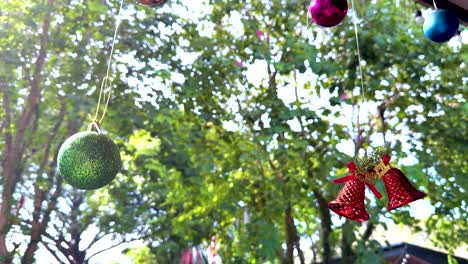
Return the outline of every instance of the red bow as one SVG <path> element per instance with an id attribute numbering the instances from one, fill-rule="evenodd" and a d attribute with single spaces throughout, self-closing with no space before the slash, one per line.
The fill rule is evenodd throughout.
<path id="1" fill-rule="evenodd" d="M 333 180 L 335 184 L 343 183 L 353 179 L 356 179 L 364 182 L 366 185 L 378 199 L 382 199 L 382 194 L 379 192 L 375 186 L 375 184 L 369 181 L 365 181 L 361 180 L 364 178 L 363 176 L 358 174 L 357 169 L 357 167 L 353 161 L 352 161 L 347 164 L 347 166 L 351 174 L 344 177 Z M 388 165 L 391 158 L 387 155 L 384 155 L 382 159 L 383 163 L 387 166 Z"/>

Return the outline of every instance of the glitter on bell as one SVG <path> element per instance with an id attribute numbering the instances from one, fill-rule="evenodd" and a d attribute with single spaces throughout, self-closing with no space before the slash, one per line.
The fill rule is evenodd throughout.
<path id="1" fill-rule="evenodd" d="M 347 14 L 348 8 L 347 0 L 312 0 L 310 4 L 309 10 L 313 21 L 317 24 L 324 27 L 332 27 L 337 25 L 343 21 Z"/>
<path id="2" fill-rule="evenodd" d="M 439 9 L 434 11 L 427 16 L 426 17 L 423 27 L 424 35 L 429 39 L 435 42 L 445 42 L 451 39 L 457 33 L 459 26 L 459 21 L 456 15 L 452 12 L 448 10 L 443 10 Z"/>
<path id="3" fill-rule="evenodd" d="M 169 0 L 135 0 L 135 2 L 137 2 L 139 4 L 150 7 L 156 7 L 161 6 Z"/>

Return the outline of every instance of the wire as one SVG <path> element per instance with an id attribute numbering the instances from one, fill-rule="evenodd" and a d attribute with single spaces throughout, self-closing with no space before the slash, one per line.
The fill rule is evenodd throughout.
<path id="1" fill-rule="evenodd" d="M 361 62 L 362 59 L 361 58 L 359 40 L 358 34 L 357 19 L 357 14 L 354 3 L 354 0 L 351 0 L 353 12 L 353 18 L 355 33 L 356 44 L 357 50 L 358 59 L 360 76 L 361 90 L 361 94 L 363 102 L 367 101 L 366 100 L 364 85 L 363 76 L 363 72 Z"/>
<path id="2" fill-rule="evenodd" d="M 310 13 L 309 10 L 310 6 L 308 6 L 306 10 L 307 10 L 306 13 L 306 22 L 305 27 L 304 25 L 301 31 L 301 33 L 302 35 L 305 29 L 306 31 L 309 27 L 313 22 L 314 21 L 310 18 L 309 17 Z"/>
<path id="3" fill-rule="evenodd" d="M 107 112 L 110 99 L 112 90 L 112 77 L 109 76 L 110 72 L 115 45 L 117 37 L 118 29 L 120 25 L 121 21 L 121 12 L 123 8 L 123 4 L 125 0 L 121 0 L 119 9 L 117 17 L 116 26 L 114 31 L 112 43 L 107 67 L 106 75 L 103 79 L 101 84 L 96 112 L 94 118 L 91 120 L 94 122 L 100 123 L 104 118 Z M 98 121 L 99 112 L 101 105 L 102 100 L 104 95 L 105 106 L 103 112 L 101 116 Z M 109 91 L 106 99 L 105 91 L 109 87 Z"/>

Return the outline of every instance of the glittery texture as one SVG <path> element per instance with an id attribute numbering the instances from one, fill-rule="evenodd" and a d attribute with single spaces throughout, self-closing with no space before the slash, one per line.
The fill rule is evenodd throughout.
<path id="1" fill-rule="evenodd" d="M 342 22 L 346 15 L 348 10 L 347 0 L 312 0 L 310 4 L 309 10 L 313 21 L 317 24 L 324 27 L 332 27 Z"/>
<path id="2" fill-rule="evenodd" d="M 459 26 L 459 21 L 456 15 L 450 11 L 446 10 L 436 10 L 426 16 L 424 23 L 423 28 L 424 33 L 427 38 L 435 42 L 444 42 L 449 40 L 457 33 Z"/>
<path id="3" fill-rule="evenodd" d="M 366 184 L 379 200 L 382 196 L 379 191 L 375 188 L 373 180 L 382 178 L 388 195 L 388 201 L 387 210 L 389 211 L 408 204 L 414 201 L 426 197 L 425 193 L 419 191 L 413 187 L 401 170 L 389 167 L 390 156 L 383 154 L 385 151 L 377 152 L 384 155 L 379 158 L 380 162 L 377 164 L 373 159 L 365 160 L 361 164 L 367 165 L 374 164 L 372 169 L 366 171 L 355 163 L 351 161 L 347 165 L 350 175 L 333 180 L 335 184 L 345 183 L 337 198 L 328 204 L 329 209 L 340 215 L 353 220 L 362 222 L 368 220 L 369 216 L 364 206 L 365 190 Z M 378 177 L 374 177 L 375 174 L 379 174 Z M 367 176 L 360 174 L 368 174 Z"/>
<path id="4" fill-rule="evenodd" d="M 61 147 L 58 154 L 58 168 L 60 173 L 69 184 L 77 188 L 90 190 L 100 188 L 106 185 L 112 181 L 120 169 L 121 165 L 121 161 L 120 152 L 118 148 L 112 140 L 106 136 L 92 131 L 88 131 L 75 134 L 66 140 Z"/>
<path id="5" fill-rule="evenodd" d="M 138 3 L 145 6 L 154 7 L 160 6 L 167 2 L 169 0 L 134 0 Z"/>
<path id="6" fill-rule="evenodd" d="M 414 201 L 425 197 L 426 195 L 413 187 L 407 178 L 400 170 L 396 168 L 392 168 L 383 178 L 388 197 L 388 201 L 387 210 L 389 211 L 406 205 Z"/>
<path id="7" fill-rule="evenodd" d="M 362 181 L 355 179 L 351 179 L 345 184 L 335 200 L 331 201 L 328 205 L 329 209 L 340 215 L 353 220 L 361 222 L 368 220 L 369 215 L 365 208 L 364 203 L 365 190 L 365 185 Z"/>

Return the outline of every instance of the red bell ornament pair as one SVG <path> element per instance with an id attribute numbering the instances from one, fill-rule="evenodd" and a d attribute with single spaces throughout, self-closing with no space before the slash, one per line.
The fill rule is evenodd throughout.
<path id="1" fill-rule="evenodd" d="M 334 180 L 334 184 L 345 183 L 337 198 L 328 204 L 330 210 L 340 215 L 352 220 L 363 222 L 369 219 L 369 215 L 364 205 L 365 191 L 365 185 L 370 189 L 379 200 L 383 195 L 375 188 L 374 181 L 378 179 L 382 179 L 384 183 L 388 197 L 388 201 L 387 210 L 389 211 L 401 207 L 419 199 L 424 198 L 426 194 L 415 189 L 400 169 L 390 167 L 389 163 L 390 159 L 389 155 L 384 155 L 379 164 L 369 171 L 364 171 L 353 162 L 349 162 L 347 166 L 350 171 L 350 175 Z"/>

